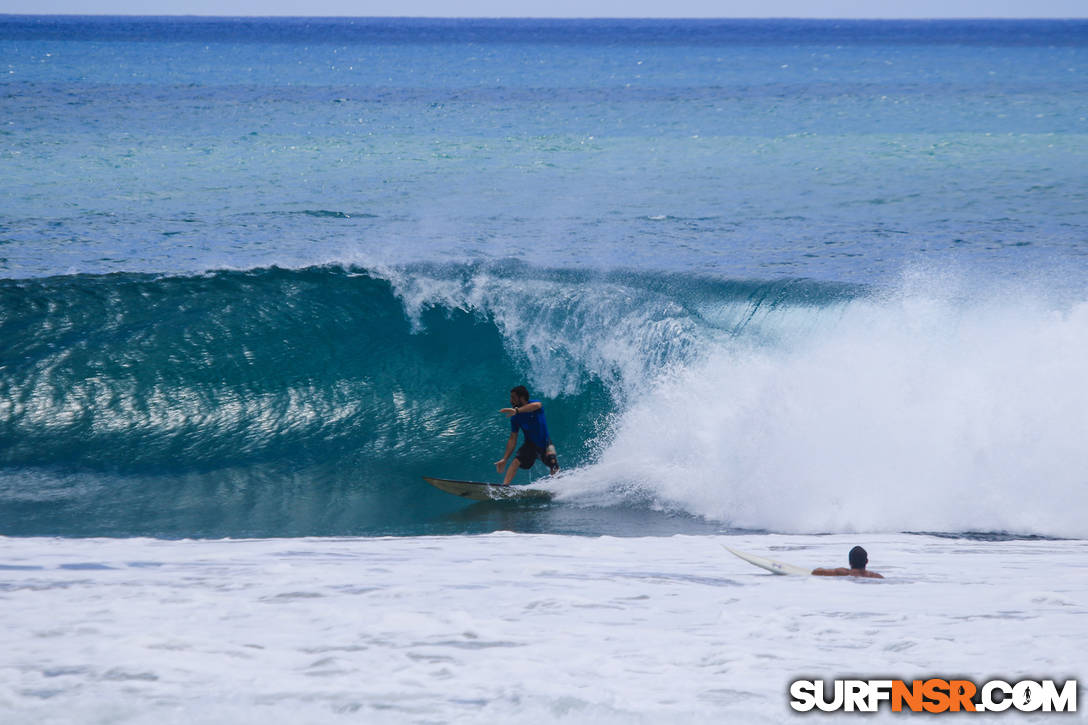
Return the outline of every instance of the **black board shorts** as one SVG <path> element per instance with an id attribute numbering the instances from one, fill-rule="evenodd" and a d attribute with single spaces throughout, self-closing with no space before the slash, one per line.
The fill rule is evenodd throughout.
<path id="1" fill-rule="evenodd" d="M 558 465 L 556 457 L 547 453 L 547 450 L 536 446 L 532 441 L 526 440 L 524 444 L 518 449 L 516 456 L 522 469 L 529 469 L 534 465 L 537 459 L 540 459 L 553 473 L 558 470 Z"/>

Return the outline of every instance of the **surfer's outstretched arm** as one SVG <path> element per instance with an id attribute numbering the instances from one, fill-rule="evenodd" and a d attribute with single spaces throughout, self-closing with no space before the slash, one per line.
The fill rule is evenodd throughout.
<path id="1" fill-rule="evenodd" d="M 515 408 L 513 407 L 504 408 L 500 409 L 500 413 L 510 417 L 516 414 L 534 412 L 540 410 L 542 407 L 542 403 L 535 401 L 534 402 L 530 402 Z"/>

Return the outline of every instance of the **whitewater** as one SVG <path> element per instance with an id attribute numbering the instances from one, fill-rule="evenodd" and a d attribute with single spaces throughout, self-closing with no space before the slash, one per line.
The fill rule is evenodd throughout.
<path id="1" fill-rule="evenodd" d="M 87 722 L 360 722 L 658 722 L 665 717 L 693 723 L 831 720 L 792 712 L 786 701 L 787 681 L 808 676 L 889 675 L 906 678 L 968 673 L 980 679 L 1072 678 L 1082 672 L 1086 577 L 1084 541 L 985 542 L 898 535 L 868 536 L 872 567 L 885 573 L 886 581 L 806 580 L 771 575 L 723 553 L 719 540 L 804 565 L 838 564 L 856 537 L 775 535 L 595 538 L 499 533 L 481 536 L 216 541 L 0 539 L 6 568 L 0 573 L 7 617 L 20 625 L 4 629 L 5 662 L 0 700 L 15 722 Z M 1018 721 L 1016 713 L 973 717 L 980 722 Z M 884 711 L 879 721 L 902 719 Z"/>
<path id="2" fill-rule="evenodd" d="M 1082 21 L 534 21 L 45 17 L 0 15 L 0 599 L 0 717 L 5 723 L 316 722 L 781 722 L 792 718 L 787 689 L 794 679 L 963 677 L 971 680 L 1086 679 L 1088 359 L 1087 25 Z M 553 492 L 550 503 L 467 502 L 427 486 L 422 476 L 491 481 L 509 429 L 499 410 L 519 383 L 543 402 L 564 472 L 552 479 L 539 467 L 518 479 Z M 857 544 L 885 580 L 774 576 L 728 554 L 724 545 L 807 568 L 843 566 Z M 1011 712 L 973 717 L 980 723 L 1084 718 Z"/>

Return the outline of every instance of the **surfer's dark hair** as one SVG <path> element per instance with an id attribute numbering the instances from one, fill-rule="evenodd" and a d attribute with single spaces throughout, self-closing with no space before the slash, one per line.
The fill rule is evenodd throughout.
<path id="1" fill-rule="evenodd" d="M 865 569 L 868 562 L 868 559 L 866 550 L 860 546 L 854 546 L 849 553 L 849 560 L 850 568 L 855 569 Z"/>
<path id="2" fill-rule="evenodd" d="M 530 396 L 528 389 L 524 385 L 520 385 L 512 388 L 510 392 L 517 396 L 520 399 L 528 400 Z"/>

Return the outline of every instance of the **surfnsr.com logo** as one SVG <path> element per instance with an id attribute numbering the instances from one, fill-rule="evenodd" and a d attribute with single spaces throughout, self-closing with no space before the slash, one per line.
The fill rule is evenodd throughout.
<path id="1" fill-rule="evenodd" d="M 1022 712 L 1077 712 L 1077 680 L 1067 680 L 1059 687 L 1054 680 L 1027 680 L 1011 683 L 1001 680 L 992 680 L 979 685 L 969 680 L 931 678 L 926 680 L 846 679 L 826 683 L 822 680 L 796 680 L 790 684 L 790 707 L 799 712 L 819 711 L 876 712 L 886 703 L 893 712 L 1003 712 L 1011 709 Z"/>

